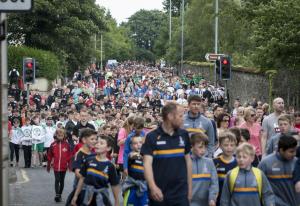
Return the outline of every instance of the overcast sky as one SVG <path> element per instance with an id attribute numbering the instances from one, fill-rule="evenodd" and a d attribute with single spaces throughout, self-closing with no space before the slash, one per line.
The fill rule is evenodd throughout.
<path id="1" fill-rule="evenodd" d="M 119 24 L 123 21 L 127 21 L 127 17 L 128 18 L 133 14 L 141 9 L 149 10 L 156 9 L 160 10 L 164 9 L 162 4 L 163 0 L 98 0 L 95 2 L 109 10 L 110 10 L 112 16 L 116 19 Z"/>

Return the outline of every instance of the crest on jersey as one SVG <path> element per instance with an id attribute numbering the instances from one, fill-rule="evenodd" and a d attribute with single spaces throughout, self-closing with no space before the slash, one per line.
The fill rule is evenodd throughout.
<path id="1" fill-rule="evenodd" d="M 104 173 L 108 173 L 108 166 L 106 166 L 103 171 Z"/>
<path id="2" fill-rule="evenodd" d="M 33 130 L 33 134 L 36 136 L 40 136 L 41 134 L 41 130 L 38 128 L 34 128 Z"/>
<path id="3" fill-rule="evenodd" d="M 179 136 L 179 146 L 185 146 L 185 143 L 181 136 Z"/>
<path id="4" fill-rule="evenodd" d="M 30 137 L 31 130 L 29 129 L 25 129 L 23 132 L 25 137 Z"/>

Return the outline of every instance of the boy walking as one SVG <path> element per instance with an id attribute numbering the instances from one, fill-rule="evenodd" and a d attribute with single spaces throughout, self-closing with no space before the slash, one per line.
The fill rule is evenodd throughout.
<path id="1" fill-rule="evenodd" d="M 21 127 L 21 128 L 23 135 L 23 136 L 21 140 L 22 148 L 23 148 L 24 156 L 25 168 L 30 168 L 31 166 L 32 147 L 32 127 L 30 124 L 31 121 L 30 118 L 26 117 L 25 120 L 25 125 Z"/>
<path id="2" fill-rule="evenodd" d="M 72 199 L 75 192 L 77 186 L 78 180 L 81 177 L 80 172 L 80 171 L 83 166 L 83 164 L 87 157 L 91 155 L 92 153 L 91 151 L 94 147 L 97 141 L 97 133 L 95 130 L 88 128 L 84 128 L 86 129 L 82 129 L 80 133 L 81 136 L 80 137 L 83 145 L 75 155 L 74 159 L 72 163 L 72 170 L 73 170 L 75 174 L 74 185 L 73 184 L 74 189 L 73 190 L 68 197 L 66 205 L 70 205 Z"/>
<path id="3" fill-rule="evenodd" d="M 107 153 L 112 150 L 113 144 L 113 140 L 108 137 L 104 136 L 105 137 L 99 137 L 95 146 L 96 155 L 88 157 L 83 163 L 83 165 L 79 173 L 79 180 L 74 196 L 72 200 L 72 206 L 80 205 L 89 206 L 98 206 L 100 205 L 111 206 L 109 198 L 108 184 L 110 184 L 113 192 L 115 202 L 114 205 L 119 206 L 119 201 L 118 197 L 119 193 L 119 180 L 115 166 L 106 158 Z M 82 194 L 83 200 L 77 203 L 77 200 L 80 193 Z M 83 190 L 83 185 L 85 186 Z"/>
<path id="4" fill-rule="evenodd" d="M 275 195 L 276 201 L 276 206 L 299 206 L 300 203 L 297 200 L 295 189 L 293 182 L 293 171 L 295 166 L 296 160 L 295 156 L 296 154 L 297 141 L 293 136 L 289 135 L 281 135 L 279 139 L 277 153 L 272 154 L 266 157 L 260 162 L 259 167 L 266 175 L 270 182 Z"/>
<path id="5" fill-rule="evenodd" d="M 287 114 L 281 114 L 278 119 L 278 123 L 280 131 L 281 132 L 275 135 L 270 138 L 267 144 L 266 154 L 268 155 L 274 152 L 277 152 L 279 138 L 284 134 L 291 134 L 293 131 L 296 132 L 296 130 L 294 131 L 292 124 L 293 123 L 292 118 L 293 117 Z"/>
<path id="6" fill-rule="evenodd" d="M 197 133 L 191 135 L 192 153 L 191 157 L 192 161 L 192 195 L 191 206 L 215 206 L 218 193 L 219 190 L 217 173 L 216 169 L 212 160 L 208 158 L 204 157 L 207 149 L 208 143 L 208 139 L 206 135 L 202 133 Z"/>
<path id="7" fill-rule="evenodd" d="M 141 137 L 137 136 L 131 138 L 131 146 L 132 152 L 129 154 L 128 159 L 128 176 L 125 180 L 122 190 L 124 191 L 124 206 L 147 206 L 148 204 L 148 198 L 147 185 L 144 177 L 144 173 L 143 158 L 140 153 L 141 148 L 143 142 Z"/>
<path id="8" fill-rule="evenodd" d="M 248 143 L 242 143 L 237 149 L 236 153 L 238 166 L 230 171 L 227 175 L 224 182 L 221 199 L 221 206 L 236 206 L 248 204 L 256 206 L 274 206 L 275 198 L 272 189 L 268 180 L 262 171 L 256 168 L 251 166 L 255 156 L 255 150 L 253 146 Z"/>
<path id="9" fill-rule="evenodd" d="M 229 132 L 221 132 L 219 136 L 219 146 L 222 151 L 221 155 L 213 160 L 215 166 L 217 171 L 219 188 L 219 194 L 218 196 L 216 205 L 219 206 L 220 204 L 220 198 L 222 194 L 222 190 L 224 182 L 226 175 L 229 171 L 237 166 L 237 162 L 234 156 L 233 156 L 235 152 L 237 142 L 236 138 L 233 133 Z"/>

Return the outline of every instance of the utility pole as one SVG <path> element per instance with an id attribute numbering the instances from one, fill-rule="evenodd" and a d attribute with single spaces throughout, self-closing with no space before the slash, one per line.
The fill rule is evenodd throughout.
<path id="1" fill-rule="evenodd" d="M 218 3 L 219 5 L 219 0 L 215 0 L 215 46 L 214 44 L 215 49 L 213 50 L 215 50 L 215 54 L 218 54 L 218 15 L 219 7 Z M 214 74 L 215 82 L 215 86 L 217 86 L 217 70 L 216 72 L 217 68 L 215 63 L 214 68 Z"/>
<path id="2" fill-rule="evenodd" d="M 97 43 L 97 36 L 95 33 L 94 40 L 94 49 L 95 53 L 94 62 L 96 65 L 97 58 L 96 57 Z"/>
<path id="3" fill-rule="evenodd" d="M 184 6 L 185 2 L 186 1 L 182 0 L 182 6 L 181 19 L 182 23 L 181 21 L 181 59 L 180 72 L 182 75 L 183 71 L 183 55 L 184 39 L 184 8 L 185 10 Z"/>
<path id="4" fill-rule="evenodd" d="M 169 42 L 171 46 L 172 34 L 172 0 L 169 0 Z"/>
<path id="5" fill-rule="evenodd" d="M 8 190 L 9 186 L 8 181 L 8 143 L 8 132 L 7 125 L 8 127 L 7 93 L 8 84 L 7 83 L 7 51 L 6 28 L 6 13 L 0 13 L 0 25 L 1 37 L 4 37 L 0 41 L 1 48 L 0 51 L 0 65 L 1 69 L 0 76 L 1 85 L 0 94 L 2 100 L 0 102 L 1 113 L 0 120 L 1 124 L 0 147 L 0 205 L 4 206 L 8 205 Z"/>
<path id="6" fill-rule="evenodd" d="M 100 41 L 100 50 L 101 48 L 100 57 L 101 61 L 100 59 L 101 63 L 100 61 L 100 67 L 102 71 L 103 67 L 103 36 L 101 32 Z"/>

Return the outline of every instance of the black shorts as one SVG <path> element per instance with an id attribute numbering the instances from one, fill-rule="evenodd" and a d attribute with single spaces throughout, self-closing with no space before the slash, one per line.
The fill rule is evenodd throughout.
<path id="1" fill-rule="evenodd" d="M 158 202 L 154 201 L 151 199 L 149 199 L 149 206 L 189 206 L 189 199 L 188 201 L 187 197 L 180 197 L 182 198 L 170 199 L 165 200 L 162 202 Z"/>

